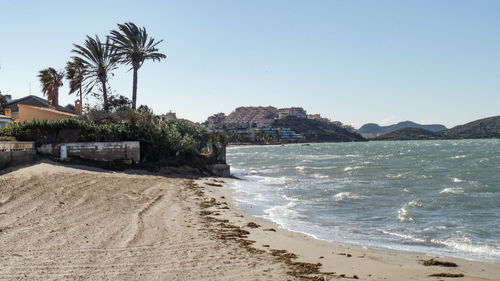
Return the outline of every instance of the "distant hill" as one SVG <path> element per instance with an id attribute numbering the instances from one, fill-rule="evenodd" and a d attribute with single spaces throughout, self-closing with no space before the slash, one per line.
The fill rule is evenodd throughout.
<path id="1" fill-rule="evenodd" d="M 370 123 L 363 125 L 357 132 L 366 138 L 373 138 L 379 136 L 398 130 L 406 128 L 418 128 L 430 131 L 435 132 L 443 131 L 447 129 L 445 126 L 438 124 L 428 125 L 424 125 L 418 124 L 410 121 L 406 121 L 395 124 L 387 126 L 379 126 L 378 124 Z"/>
<path id="2" fill-rule="evenodd" d="M 434 132 L 422 129 L 414 128 L 406 128 L 398 130 L 373 138 L 373 140 L 409 140 L 432 139 L 467 139 L 490 138 L 500 138 L 500 116 L 496 116 L 478 120 L 462 125 L 460 125 L 444 131 Z"/>
<path id="3" fill-rule="evenodd" d="M 457 126 L 443 132 L 443 137 L 448 138 L 500 138 L 500 116 L 495 116 L 470 122 L 466 124 Z"/>
<path id="4" fill-rule="evenodd" d="M 349 131 L 343 128 L 333 124 L 325 122 L 303 118 L 289 117 L 282 119 L 277 119 L 272 123 L 271 127 L 289 128 L 305 137 L 305 142 L 339 142 L 362 141 L 367 141 L 360 135 Z"/>
<path id="5" fill-rule="evenodd" d="M 403 128 L 371 139 L 374 140 L 410 140 L 433 139 L 438 139 L 443 138 L 439 132 L 434 132 L 427 130 L 419 128 Z"/>

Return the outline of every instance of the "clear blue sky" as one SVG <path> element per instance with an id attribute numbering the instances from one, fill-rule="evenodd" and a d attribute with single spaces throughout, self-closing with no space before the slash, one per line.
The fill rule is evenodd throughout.
<path id="1" fill-rule="evenodd" d="M 160 63 L 146 62 L 139 72 L 138 103 L 150 105 L 156 113 L 175 111 L 179 117 L 200 121 L 217 112 L 229 113 L 237 106 L 272 105 L 277 107 L 302 106 L 310 113 L 319 113 L 326 117 L 356 126 L 369 122 L 386 124 L 407 120 L 425 123 L 440 123 L 451 126 L 481 118 L 500 114 L 500 1 L 367 1 L 308 1 L 238 0 L 217 1 L 8 1 L 0 0 L 1 37 L 0 42 L 0 91 L 15 98 L 27 95 L 31 83 L 31 94 L 41 95 L 37 71 L 50 66 L 61 70 L 70 56 L 73 43 L 82 44 L 86 35 L 104 36 L 119 23 L 130 21 L 145 27 L 154 38 L 166 40 L 159 47 L 168 57 Z M 109 81 L 116 93 L 131 97 L 132 73 L 122 66 Z M 68 95 L 67 81 L 60 92 L 60 104 L 72 103 L 77 97 Z"/>

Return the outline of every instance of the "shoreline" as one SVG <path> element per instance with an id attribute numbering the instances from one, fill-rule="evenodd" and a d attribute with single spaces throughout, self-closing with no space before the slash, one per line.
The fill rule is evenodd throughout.
<path id="1" fill-rule="evenodd" d="M 363 280 L 442 280 L 430 275 L 447 273 L 456 276 L 465 275 L 458 280 L 496 280 L 500 273 L 500 265 L 494 262 L 470 260 L 461 258 L 442 256 L 388 249 L 373 249 L 361 246 L 318 239 L 311 235 L 286 229 L 275 223 L 252 215 L 238 208 L 235 198 L 234 190 L 229 187 L 230 182 L 236 179 L 224 179 L 222 186 L 206 185 L 212 179 L 220 183 L 221 179 L 214 178 L 198 179 L 196 183 L 204 187 L 208 196 L 226 203 L 229 209 L 218 210 L 217 218 L 226 220 L 249 231 L 248 239 L 256 242 L 251 246 L 257 249 L 270 252 L 274 250 L 285 250 L 298 256 L 298 261 L 314 264 L 321 263 L 321 272 L 335 273 L 336 277 L 343 276 L 347 278 L 356 277 Z M 423 262 L 431 259 L 448 262 L 455 263 L 458 267 L 424 266 Z M 256 223 L 259 227 L 247 227 Z M 439 278 L 445 278 L 444 274 Z"/>
<path id="2" fill-rule="evenodd" d="M 424 266 L 421 261 L 437 257 L 369 250 L 361 247 L 318 240 L 308 235 L 284 229 L 275 224 L 252 216 L 237 207 L 233 190 L 226 185 L 232 179 L 212 177 L 193 179 L 137 171 L 115 172 L 84 166 L 66 165 L 45 161 L 28 166 L 11 168 L 0 175 L 0 280 L 27 280 L 67 279 L 76 280 L 244 280 L 337 280 L 349 279 L 372 280 L 446 280 L 429 275 L 439 273 L 465 276 L 458 280 L 496 280 L 500 273 L 498 264 L 439 257 L 439 261 L 454 262 L 459 267 Z"/>

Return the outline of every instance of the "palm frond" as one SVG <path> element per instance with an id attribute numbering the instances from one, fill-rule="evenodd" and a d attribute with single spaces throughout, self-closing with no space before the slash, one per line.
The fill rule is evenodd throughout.
<path id="1" fill-rule="evenodd" d="M 166 55 L 160 53 L 156 46 L 164 40 L 155 41 L 155 39 L 149 36 L 145 28 L 144 27 L 140 28 L 133 23 L 129 22 L 124 24 L 118 24 L 118 30 L 112 30 L 109 37 L 111 40 L 116 51 L 115 55 L 117 56 L 120 63 L 127 64 L 140 68 L 145 60 L 150 59 L 154 61 L 159 61 L 166 58 Z"/>
<path id="2" fill-rule="evenodd" d="M 117 60 L 111 47 L 108 41 L 104 43 L 102 43 L 97 35 L 94 38 L 87 36 L 84 46 L 74 44 L 74 49 L 71 51 L 77 55 L 77 56 L 72 57 L 73 61 L 79 61 L 85 70 L 83 74 L 88 78 L 92 77 L 95 78 L 103 77 L 106 79 L 109 73 L 117 68 Z"/>
<path id="3" fill-rule="evenodd" d="M 45 97 L 46 96 L 49 103 L 54 106 L 58 106 L 58 91 L 61 86 L 63 86 L 63 80 L 65 75 L 64 71 L 58 71 L 51 67 L 40 71 L 38 76 L 42 85 L 42 91 Z"/>
<path id="4" fill-rule="evenodd" d="M 81 45 L 74 44 L 74 48 L 72 51 L 75 55 L 71 60 L 81 62 L 84 68 L 83 77 L 81 80 L 80 84 L 87 94 L 92 91 L 92 90 L 97 83 L 101 83 L 104 89 L 109 76 L 112 75 L 112 71 L 117 68 L 118 58 L 116 55 L 116 51 L 109 41 L 110 39 L 106 37 L 106 42 L 101 42 L 100 38 L 95 34 L 95 38 L 87 36 L 83 46 Z M 107 96 L 104 97 L 105 109 L 107 105 Z M 75 80 L 75 87 L 79 81 Z M 102 95 L 106 95 L 105 91 Z"/>

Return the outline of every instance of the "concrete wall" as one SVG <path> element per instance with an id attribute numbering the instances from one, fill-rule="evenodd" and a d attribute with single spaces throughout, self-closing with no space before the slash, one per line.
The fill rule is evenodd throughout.
<path id="1" fill-rule="evenodd" d="M 8 166 L 21 164 L 28 163 L 35 160 L 36 155 L 36 151 L 34 147 L 34 142 L 28 142 L 6 141 L 0 141 L 0 170 Z"/>
<path id="2" fill-rule="evenodd" d="M 87 142 L 67 143 L 63 143 L 55 145 L 49 144 L 42 145 L 38 150 L 40 153 L 51 154 L 56 156 L 60 156 L 60 149 L 61 145 L 65 145 L 67 148 L 67 153 L 68 157 L 75 156 L 87 159 L 102 161 L 106 161 L 123 160 L 127 162 L 133 162 L 138 163 L 140 160 L 140 143 L 137 141 L 127 141 L 123 142 Z"/>

